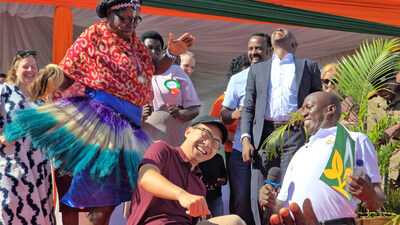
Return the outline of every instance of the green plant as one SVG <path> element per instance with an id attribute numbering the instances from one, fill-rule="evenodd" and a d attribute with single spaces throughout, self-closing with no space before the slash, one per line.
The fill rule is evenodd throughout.
<path id="1" fill-rule="evenodd" d="M 386 197 L 385 210 L 393 213 L 400 214 L 400 190 L 398 189 L 389 188 Z"/>
<path id="2" fill-rule="evenodd" d="M 367 41 L 360 46 L 360 51 L 351 56 L 342 59 L 336 72 L 337 78 L 340 82 L 337 86 L 341 94 L 336 93 L 349 110 L 347 113 L 358 119 L 355 123 L 348 124 L 349 130 L 365 133 L 369 138 L 376 148 L 378 159 L 378 163 L 381 174 L 387 174 L 391 172 L 388 166 L 390 158 L 394 151 L 400 147 L 400 141 L 394 143 L 388 142 L 388 138 L 384 131 L 395 123 L 400 120 L 400 117 L 392 117 L 387 114 L 377 115 L 381 117 L 380 121 L 374 122 L 370 119 L 372 109 L 368 107 L 370 98 L 377 92 L 385 89 L 382 83 L 387 80 L 393 78 L 394 74 L 390 76 L 387 75 L 390 70 L 398 71 L 399 63 L 399 56 L 392 53 L 400 48 L 400 43 L 398 39 L 384 40 L 374 40 L 370 45 Z M 399 213 L 396 208 L 400 206 L 399 192 L 393 194 L 392 189 L 386 188 L 387 201 L 384 207 L 378 214 L 385 215 L 382 211 L 394 213 Z M 365 212 L 367 216 L 371 216 L 375 213 L 370 212 L 361 206 L 358 212 Z M 395 222 L 397 222 L 398 216 Z"/>
<path id="3" fill-rule="evenodd" d="M 399 224 L 398 221 L 400 219 L 400 215 L 396 215 L 393 219 L 386 223 L 385 225 L 398 225 Z"/>
<path id="4" fill-rule="evenodd" d="M 276 148 L 278 145 L 278 141 L 282 150 L 283 138 L 284 133 L 286 130 L 289 137 L 290 133 L 290 128 L 292 124 L 302 120 L 301 110 L 299 110 L 295 113 L 291 113 L 289 114 L 289 118 L 286 123 L 286 124 L 280 127 L 273 132 L 265 139 L 261 145 L 261 149 L 266 149 L 266 157 L 271 160 L 273 156 L 274 157 L 278 157 L 278 152 L 277 154 Z M 306 140 L 308 138 L 306 133 Z"/>
<path id="5" fill-rule="evenodd" d="M 375 92 L 386 89 L 381 84 L 377 83 L 378 80 L 382 81 L 393 77 L 388 76 L 383 78 L 383 76 L 395 68 L 395 64 L 393 62 L 398 60 L 398 57 L 391 53 L 400 48 L 400 43 L 398 39 L 384 40 L 380 39 L 378 40 L 374 40 L 372 44 L 367 41 L 360 46 L 360 50 L 356 52 L 353 56 L 343 57 L 341 62 L 338 62 L 339 66 L 336 72 L 336 78 L 341 81 L 337 86 L 341 94 L 336 93 L 339 98 L 341 98 L 342 102 L 349 110 L 347 113 L 357 119 L 357 123 L 351 123 L 349 129 L 354 131 L 366 133 L 366 123 L 368 116 L 368 101 Z"/>
<path id="6" fill-rule="evenodd" d="M 391 169 L 387 166 L 390 162 L 390 158 L 394 151 L 400 147 L 400 141 L 395 142 L 393 143 L 388 141 L 388 136 L 384 132 L 387 128 L 393 125 L 400 120 L 400 116 L 389 116 L 386 114 L 375 124 L 373 125 L 371 129 L 367 134 L 368 137 L 374 145 L 377 152 L 379 169 L 381 174 L 389 174 Z"/>

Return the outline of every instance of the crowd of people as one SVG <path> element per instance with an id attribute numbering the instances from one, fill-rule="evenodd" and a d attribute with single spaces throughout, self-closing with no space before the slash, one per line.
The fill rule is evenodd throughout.
<path id="1" fill-rule="evenodd" d="M 50 64 L 39 70 L 36 51 L 26 50 L 18 51 L 0 88 L 1 95 L 0 116 L 0 194 L 0 224 L 56 224 L 52 189 L 57 186 L 63 225 L 79 225 L 78 212 L 88 212 L 85 224 L 107 225 L 117 204 L 126 203 L 127 224 L 228 224 L 232 225 L 297 224 L 355 224 L 356 204 L 362 200 L 370 211 L 379 209 L 385 201 L 375 148 L 364 133 L 350 132 L 355 142 L 355 158 L 364 160 L 365 178 L 351 173 L 345 183 L 347 192 L 358 200 L 349 200 L 319 178 L 331 154 L 339 120 L 349 109 L 342 103 L 349 100 L 335 87 L 340 82 L 335 75 L 338 64 L 329 64 L 321 71 L 315 61 L 295 57 L 298 44 L 295 36 L 289 29 L 279 28 L 270 35 L 261 32 L 250 35 L 247 53 L 233 58 L 227 70 L 228 88 L 216 100 L 209 115 L 199 116 L 201 104 L 190 78 L 195 68 L 195 55 L 188 51 L 194 44 L 195 38 L 187 33 L 176 39 L 171 33 L 167 43 L 157 31 L 146 31 L 139 37 L 135 30 L 140 21 L 141 0 L 100 0 L 96 9 L 97 15 L 104 20 L 89 27 L 68 50 L 65 57 L 58 65 Z M 262 142 L 272 133 L 285 124 L 290 114 L 301 110 L 303 120 L 295 123 L 282 135 L 282 142 L 276 146 L 278 155 L 271 158 Z M 386 89 L 376 93 L 388 102 L 388 108 L 394 112 L 399 110 L 400 94 L 398 81 L 394 79 L 385 80 Z M 273 166 L 282 170 L 282 186 L 278 192 L 271 183 L 265 183 Z M 221 187 L 229 183 L 229 215 L 224 215 Z M 400 129 L 398 123 L 386 131 L 387 138 L 400 139 Z M 349 123 L 356 121 L 355 115 L 346 115 L 344 120 Z M 224 146 L 224 157 L 217 152 Z M 51 164 L 56 170 L 52 174 Z"/>

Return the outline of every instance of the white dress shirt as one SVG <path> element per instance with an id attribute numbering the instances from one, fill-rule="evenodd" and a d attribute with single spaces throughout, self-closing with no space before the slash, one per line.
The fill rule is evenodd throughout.
<path id="1" fill-rule="evenodd" d="M 297 100 L 297 94 L 295 78 L 295 62 L 294 57 L 292 53 L 288 53 L 282 60 L 275 54 L 273 55 L 272 60 L 271 67 L 269 84 L 268 89 L 267 106 L 266 108 L 265 119 L 271 121 L 283 121 L 287 119 L 289 113 L 293 113 L 297 111 L 298 107 Z"/>

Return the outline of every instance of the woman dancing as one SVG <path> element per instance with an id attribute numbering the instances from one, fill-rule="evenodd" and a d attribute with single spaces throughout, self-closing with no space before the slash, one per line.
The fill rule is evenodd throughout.
<path id="1" fill-rule="evenodd" d="M 12 141 L 21 136 L 29 135 L 35 147 L 41 147 L 45 152 L 47 157 L 53 159 L 55 166 L 61 168 L 62 172 L 74 174 L 71 186 L 67 194 L 63 197 L 62 202 L 73 207 L 92 207 L 89 216 L 90 224 L 107 224 L 113 211 L 118 204 L 130 200 L 132 191 L 136 184 L 137 174 L 137 166 L 150 143 L 149 138 L 141 129 L 141 107 L 152 100 L 151 76 L 165 72 L 171 65 L 176 56 L 188 50 L 194 44 L 194 38 L 186 33 L 174 41 L 171 33 L 166 54 L 160 57 L 148 52 L 137 36 L 134 29 L 142 20 L 140 16 L 141 0 L 100 0 L 96 9 L 98 16 L 107 19 L 86 29 L 69 49 L 60 66 L 68 78 L 64 81 L 62 89 L 77 80 L 85 86 L 85 96 L 67 98 L 41 107 L 16 113 L 16 120 L 6 128 L 5 136 L 7 140 Z"/>

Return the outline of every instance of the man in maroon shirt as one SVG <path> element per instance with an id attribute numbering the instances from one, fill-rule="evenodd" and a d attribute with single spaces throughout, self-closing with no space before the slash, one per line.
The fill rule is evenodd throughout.
<path id="1" fill-rule="evenodd" d="M 206 194 L 206 190 L 201 178 L 201 172 L 197 164 L 210 159 L 218 152 L 220 145 L 226 141 L 228 136 L 227 130 L 220 120 L 210 116 L 204 116 L 197 119 L 195 123 L 186 129 L 185 135 L 186 139 L 180 147 L 173 147 L 162 141 L 153 144 L 148 150 L 138 168 L 139 172 L 139 176 L 137 184 L 132 197 L 132 201 L 131 214 L 128 220 L 127 224 L 131 225 L 142 224 L 152 224 L 156 225 L 169 224 L 197 224 L 199 217 L 203 217 L 210 213 L 205 198 Z M 201 221 L 200 224 L 221 224 L 240 225 L 245 224 L 238 216 L 232 215 L 213 218 L 207 221 Z"/>

